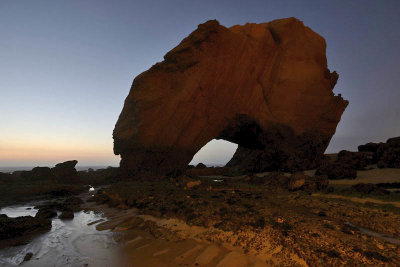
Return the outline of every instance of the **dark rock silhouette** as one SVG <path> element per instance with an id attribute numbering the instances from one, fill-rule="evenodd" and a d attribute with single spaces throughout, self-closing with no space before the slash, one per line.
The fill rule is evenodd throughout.
<path id="1" fill-rule="evenodd" d="M 142 172 L 150 172 L 156 174 L 178 174 L 183 172 L 196 152 L 214 138 L 238 143 L 239 147 L 229 165 L 253 172 L 281 169 L 295 171 L 314 167 L 323 154 L 348 103 L 340 95 L 335 97 L 333 90 L 339 75 L 335 72 L 330 72 L 327 66 L 325 40 L 294 17 L 260 24 L 238 25 L 226 28 L 214 20 L 202 24 L 176 47 L 164 56 L 164 61 L 156 64 L 135 78 L 113 133 L 115 154 L 121 155 L 121 176 L 134 176 Z"/>
<path id="2" fill-rule="evenodd" d="M 400 168 L 400 137 L 395 137 L 393 138 L 389 138 L 386 143 L 368 143 L 364 145 L 360 145 L 357 149 L 361 152 L 368 152 L 372 153 L 373 157 L 373 162 L 371 163 L 376 163 L 379 168 Z"/>
<path id="3" fill-rule="evenodd" d="M 27 243 L 32 236 L 41 232 L 51 230 L 51 219 L 43 217 L 37 216 L 34 217 L 30 216 L 23 216 L 15 218 L 11 218 L 4 214 L 0 214 L 0 240 L 9 240 L 11 245 L 18 245 Z M 0 249 L 7 244 L 4 243 L 0 243 Z"/>
<path id="4" fill-rule="evenodd" d="M 59 216 L 59 218 L 64 220 L 65 219 L 72 219 L 74 218 L 74 214 L 72 210 L 64 210 Z"/>
<path id="5" fill-rule="evenodd" d="M 364 170 L 367 166 L 368 165 L 373 163 L 374 156 L 372 152 L 352 152 L 345 150 L 343 150 L 338 153 L 337 157 L 337 162 L 339 162 L 345 165 L 347 165 L 357 170 Z"/>
<path id="6" fill-rule="evenodd" d="M 56 164 L 54 168 L 51 169 L 52 172 L 57 180 L 60 181 L 68 183 L 78 183 L 80 180 L 80 178 L 75 167 L 78 162 L 77 160 L 70 160 L 72 161 L 68 161 L 61 163 Z"/>
<path id="7" fill-rule="evenodd" d="M 326 161 L 322 163 L 319 167 L 316 172 L 316 175 L 325 175 L 330 179 L 334 180 L 341 179 L 355 179 L 357 176 L 357 171 L 355 167 L 354 166 L 342 161 L 338 160 L 333 162 Z"/>

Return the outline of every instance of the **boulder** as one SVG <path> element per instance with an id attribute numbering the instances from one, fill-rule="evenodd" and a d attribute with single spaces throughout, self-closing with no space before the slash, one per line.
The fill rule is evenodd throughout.
<path id="1" fill-rule="evenodd" d="M 329 183 L 328 178 L 326 175 L 320 175 L 310 176 L 306 175 L 302 172 L 297 172 L 293 174 L 292 174 L 289 180 L 287 185 L 287 189 L 290 191 L 302 190 L 309 191 L 314 192 L 312 191 L 317 191 L 324 190 L 328 187 Z"/>
<path id="2" fill-rule="evenodd" d="M 368 165 L 373 163 L 374 159 L 374 153 L 369 151 L 358 152 L 354 152 L 343 150 L 338 153 L 335 161 L 330 160 L 326 160 L 322 161 L 317 170 L 316 175 L 326 175 L 330 179 L 353 179 L 357 177 L 357 170 L 364 170 Z"/>
<path id="3" fill-rule="evenodd" d="M 344 179 L 355 179 L 357 176 L 357 170 L 352 166 L 339 161 L 334 161 L 336 162 L 325 162 L 317 169 L 316 174 L 317 175 L 326 175 L 329 179 L 333 180 Z"/>
<path id="4" fill-rule="evenodd" d="M 27 216 L 23 216 L 14 218 L 7 217 L 9 216 L 2 214 L 0 216 L 0 240 L 7 239 L 24 236 L 28 236 L 37 232 L 46 231 L 51 229 L 51 220 L 47 218 Z"/>
<path id="5" fill-rule="evenodd" d="M 400 137 L 389 138 L 385 143 L 368 143 L 364 145 L 360 145 L 357 149 L 361 152 L 368 152 L 373 153 L 373 158 L 372 163 L 374 164 L 376 163 L 379 168 L 400 168 Z"/>
<path id="6" fill-rule="evenodd" d="M 386 143 L 382 144 L 378 147 L 377 154 L 377 160 L 378 158 L 377 166 L 380 168 L 400 168 L 400 137 L 395 137 L 397 138 L 392 138 L 388 139 Z"/>
<path id="7" fill-rule="evenodd" d="M 303 187 L 306 182 L 306 181 L 308 178 L 308 176 L 303 173 L 305 172 L 296 172 L 291 175 L 289 180 L 288 181 L 288 185 L 287 185 L 289 190 L 297 190 Z"/>
<path id="8" fill-rule="evenodd" d="M 33 253 L 29 252 L 24 256 L 23 262 L 24 261 L 25 262 L 31 260 L 31 259 L 33 255 Z"/>
<path id="9" fill-rule="evenodd" d="M 270 170 L 295 170 L 312 168 L 323 154 L 348 103 L 332 92 L 339 75 L 327 68 L 325 40 L 296 18 L 287 18 L 259 24 L 250 23 L 240 26 L 224 27 L 214 20 L 202 24 L 176 47 L 164 56 L 164 61 L 156 64 L 135 78 L 113 133 L 115 155 L 121 155 L 120 170 L 123 177 L 136 177 L 139 173 L 168 174 L 178 174 L 184 172 L 196 152 L 213 139 L 222 139 L 239 144 L 238 150 L 228 165 L 238 167 L 247 171 L 258 172 Z"/>
<path id="10" fill-rule="evenodd" d="M 35 216 L 37 218 L 45 219 L 49 219 L 57 216 L 57 211 L 56 213 L 55 209 L 47 207 L 44 207 L 39 209 Z"/>
<path id="11" fill-rule="evenodd" d="M 59 216 L 59 218 L 64 220 L 65 219 L 72 219 L 74 218 L 74 214 L 72 210 L 64 210 Z"/>
<path id="12" fill-rule="evenodd" d="M 56 164 L 54 168 L 51 169 L 52 173 L 54 174 L 56 178 L 59 182 L 68 183 L 78 183 L 80 182 L 80 178 L 75 168 L 75 167 L 78 162 L 77 160 L 70 160 L 72 161 L 68 161 L 61 163 Z"/>
<path id="13" fill-rule="evenodd" d="M 304 189 L 310 191 L 316 191 L 327 190 L 329 185 L 328 175 L 315 175 L 308 178 L 306 183 Z"/>
<path id="14" fill-rule="evenodd" d="M 30 178 L 34 180 L 53 180 L 55 177 L 50 168 L 48 167 L 34 167 L 30 172 Z"/>
<path id="15" fill-rule="evenodd" d="M 208 167 L 206 165 L 202 163 L 198 163 L 195 168 L 199 169 L 203 169 Z"/>
<path id="16" fill-rule="evenodd" d="M 187 182 L 185 188 L 187 189 L 191 189 L 195 187 L 199 187 L 197 186 L 201 185 L 201 181 L 199 180 L 195 180 Z"/>
<path id="17" fill-rule="evenodd" d="M 367 143 L 363 145 L 358 146 L 358 151 L 361 152 L 369 152 L 376 153 L 379 146 L 379 144 L 378 143 L 374 143 L 371 142 Z"/>
<path id="18" fill-rule="evenodd" d="M 343 150 L 338 153 L 337 157 L 337 162 L 348 166 L 353 168 L 357 170 L 364 170 L 367 165 L 372 164 L 374 159 L 374 153 L 372 152 L 352 152 L 345 150 Z"/>

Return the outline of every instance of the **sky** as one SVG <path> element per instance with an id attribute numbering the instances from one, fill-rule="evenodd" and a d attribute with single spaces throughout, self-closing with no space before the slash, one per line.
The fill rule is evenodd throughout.
<path id="1" fill-rule="evenodd" d="M 186 0 L 149 0 L 145 1 L 125 0 L 62 0 L 0 0 L 0 166 L 44 166 L 71 159 L 77 159 L 80 165 L 118 165 L 119 157 L 112 155 L 112 132 L 134 77 L 163 59 L 164 55 L 201 24 L 210 19 L 217 19 L 222 25 L 229 26 L 248 22 L 259 23 L 286 17 L 297 17 L 326 39 L 328 64 L 331 71 L 336 70 L 340 76 L 334 92 L 341 95 L 350 102 L 326 152 L 336 152 L 344 149 L 355 150 L 358 145 L 371 141 L 385 141 L 388 137 L 400 136 L 400 0 L 354 0 L 350 1 L 292 0 L 267 1 L 207 0 L 196 1 Z M 194 157 L 193 163 L 223 164 L 230 159 L 237 146 L 222 140 L 211 142 Z"/>

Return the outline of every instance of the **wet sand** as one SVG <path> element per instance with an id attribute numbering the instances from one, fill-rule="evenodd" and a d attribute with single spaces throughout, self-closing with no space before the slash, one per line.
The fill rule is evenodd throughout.
<path id="1" fill-rule="evenodd" d="M 31 266 L 35 267 L 54 266 L 121 266 L 120 261 L 122 250 L 120 250 L 121 246 L 115 241 L 116 234 L 109 231 L 97 231 L 93 222 L 106 220 L 103 213 L 89 210 L 83 210 L 74 213 L 74 219 L 64 220 L 57 218 L 52 218 L 52 227 L 50 231 L 39 235 L 31 239 L 28 244 L 12 247 L 8 247 L 0 250 L 0 266 Z M 10 217 L 27 216 L 34 216 L 38 211 L 32 207 L 38 203 L 31 204 L 5 207 L 0 212 L 6 214 Z M 29 261 L 23 262 L 24 258 L 27 253 L 32 253 L 33 255 Z M 92 194 L 81 194 L 81 198 L 86 199 Z"/>
<path id="2" fill-rule="evenodd" d="M 271 266 L 265 263 L 268 260 L 275 263 L 273 264 L 278 266 L 280 261 L 278 258 L 274 259 L 274 254 L 281 252 L 282 248 L 274 248 L 270 245 L 271 250 L 265 250 L 264 253 L 255 253 L 255 251 L 245 251 L 234 245 L 237 240 L 234 239 L 234 233 L 221 231 L 212 227 L 207 228 L 196 226 L 190 226 L 178 219 L 166 219 L 158 218 L 148 215 L 139 215 L 137 209 L 120 210 L 115 208 L 111 208 L 105 205 L 89 205 L 85 208 L 97 210 L 102 210 L 107 217 L 109 221 L 97 224 L 97 229 L 101 231 L 109 230 L 123 234 L 118 237 L 117 241 L 122 245 L 124 253 L 121 256 L 121 266 L 221 266 Z M 207 241 L 206 237 L 211 234 L 215 236 L 218 235 L 231 236 L 233 242 L 213 242 Z M 293 262 L 300 266 L 307 266 L 307 264 L 294 253 L 291 257 Z"/>
<path id="3" fill-rule="evenodd" d="M 389 201 L 385 201 L 377 199 L 371 198 L 364 198 L 345 196 L 341 195 L 329 194 L 324 194 L 316 193 L 312 196 L 327 198 L 336 199 L 340 199 L 353 202 L 365 204 L 367 203 L 371 203 L 383 205 L 392 205 L 392 206 L 400 208 L 400 202 Z"/>

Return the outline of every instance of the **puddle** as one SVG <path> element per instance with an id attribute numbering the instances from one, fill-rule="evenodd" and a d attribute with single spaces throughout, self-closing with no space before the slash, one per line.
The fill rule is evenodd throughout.
<path id="1" fill-rule="evenodd" d="M 383 234 L 377 232 L 364 228 L 356 226 L 348 222 L 345 223 L 345 224 L 355 228 L 368 235 L 371 236 L 381 239 L 390 243 L 400 245 L 400 239 Z"/>
<path id="2" fill-rule="evenodd" d="M 52 227 L 50 231 L 35 237 L 26 245 L 5 248 L 0 251 L 0 266 L 60 266 L 118 266 L 119 252 L 119 247 L 113 238 L 118 234 L 107 231 L 97 231 L 95 221 L 101 222 L 105 220 L 103 214 L 90 211 L 80 211 L 74 213 L 74 218 L 70 220 L 61 220 L 55 217 L 52 221 Z M 35 216 L 37 210 L 30 205 L 21 205 L 2 208 L 0 214 L 5 214 L 10 217 L 27 216 Z M 24 256 L 29 252 L 33 254 L 32 260 L 23 263 Z"/>
<path id="3" fill-rule="evenodd" d="M 36 214 L 38 210 L 33 208 L 35 207 L 33 206 L 8 206 L 10 207 L 5 207 L 0 209 L 0 214 L 5 214 L 9 217 L 16 218 L 14 217 L 26 216 L 30 216 L 34 217 Z"/>

